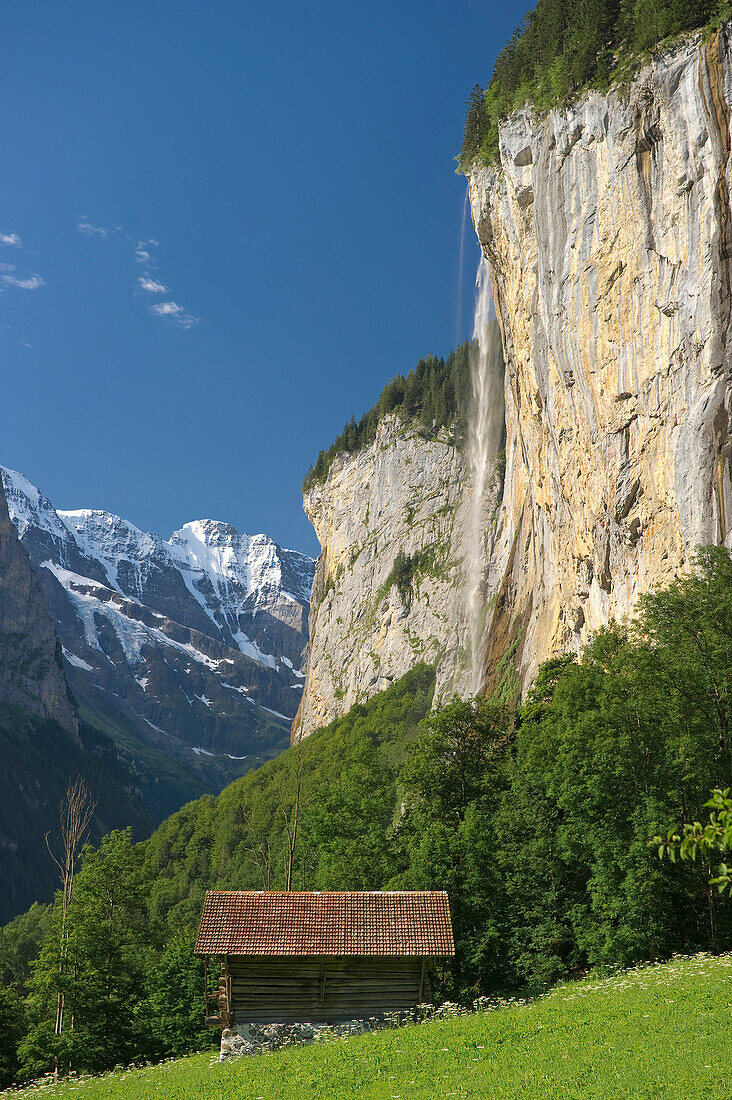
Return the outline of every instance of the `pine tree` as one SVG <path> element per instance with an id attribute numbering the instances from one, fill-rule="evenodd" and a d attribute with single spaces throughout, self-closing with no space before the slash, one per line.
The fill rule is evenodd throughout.
<path id="1" fill-rule="evenodd" d="M 485 114 L 485 91 L 476 83 L 467 102 L 468 109 L 465 123 L 463 139 L 462 154 L 466 159 L 472 159 L 478 155 L 486 129 Z"/>

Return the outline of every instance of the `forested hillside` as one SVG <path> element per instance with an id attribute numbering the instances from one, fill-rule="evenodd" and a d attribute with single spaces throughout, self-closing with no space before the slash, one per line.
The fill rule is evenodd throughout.
<path id="1" fill-rule="evenodd" d="M 292 887 L 336 888 L 347 880 L 357 888 L 372 889 L 389 877 L 388 850 L 384 843 L 393 819 L 399 766 L 431 702 L 434 676 L 422 665 L 389 690 L 288 752 L 227 787 L 218 798 L 205 796 L 183 808 L 160 827 L 149 842 L 133 846 L 129 830 L 110 833 L 98 851 L 87 847 L 74 886 L 74 898 L 64 927 L 60 895 L 52 915 L 39 905 L 4 928 L 0 936 L 0 982 L 12 988 L 0 996 L 0 1035 L 5 1020 L 23 1018 L 29 1029 L 21 1044 L 21 1059 L 30 1074 L 55 1066 L 98 1069 L 120 1062 L 184 1052 L 214 1041 L 217 1035 L 203 1026 L 201 967 L 191 952 L 206 888 L 285 888 L 290 872 Z M 54 1034 L 60 993 L 75 1028 Z M 27 995 L 27 1019 L 13 992 Z M 43 946 L 35 968 L 28 963 Z M 73 968 L 63 963 L 71 955 Z"/>
<path id="2" fill-rule="evenodd" d="M 732 696 L 732 563 L 726 550 L 708 547 L 699 556 L 696 572 L 643 599 L 636 621 L 602 631 L 579 659 L 569 655 L 544 665 L 523 707 L 509 707 L 492 698 L 450 705 L 428 714 L 434 678 L 425 666 L 214 797 L 206 796 L 175 813 L 147 842 L 133 847 L 128 832 L 111 833 L 99 850 L 87 849 L 74 888 L 62 949 L 60 899 L 51 920 L 39 907 L 0 934 L 6 1017 L 26 1020 L 18 1054 L 27 1074 L 54 1066 L 88 1068 L 185 1051 L 210 1040 L 203 1028 L 199 964 L 192 956 L 193 937 L 206 888 L 319 889 L 446 888 L 450 895 L 458 952 L 456 960 L 433 975 L 437 995 L 472 1000 L 475 995 L 543 985 L 598 965 L 615 966 L 700 950 L 719 951 L 732 945 L 732 907 L 711 885 L 715 861 L 661 862 L 652 837 L 703 815 L 710 789 L 732 784 L 729 725 Z M 75 1026 L 53 1035 L 59 992 Z M 40 942 L 40 960 L 28 968 Z"/>
<path id="3" fill-rule="evenodd" d="M 648 51 L 686 31 L 716 26 L 732 14 L 732 5 L 726 0 L 593 0 L 539 1 L 535 8 L 526 16 L 500 54 L 485 92 L 477 85 L 469 101 L 460 160 L 461 168 L 466 171 L 475 158 L 491 164 L 498 156 L 498 126 L 500 118 L 529 102 L 540 111 L 568 102 L 590 85 L 604 90 L 613 79 L 625 79 L 648 55 Z"/>

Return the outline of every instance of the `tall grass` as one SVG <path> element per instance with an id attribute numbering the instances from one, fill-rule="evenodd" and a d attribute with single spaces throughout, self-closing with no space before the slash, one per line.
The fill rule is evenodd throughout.
<path id="1" fill-rule="evenodd" d="M 353 1096 L 369 1100 L 435 1099 L 444 1097 L 521 1100 L 732 1100 L 732 954 L 717 958 L 701 955 L 616 974 L 607 978 L 563 984 L 544 997 L 527 1004 L 511 1004 L 490 1011 L 238 1060 L 227 1064 L 212 1063 L 209 1053 L 145 1068 L 119 1071 L 103 1077 L 55 1082 L 23 1091 L 23 1097 L 49 1096 L 89 1100 L 164 1097 L 168 1100 L 234 1100 L 344 1100 Z"/>

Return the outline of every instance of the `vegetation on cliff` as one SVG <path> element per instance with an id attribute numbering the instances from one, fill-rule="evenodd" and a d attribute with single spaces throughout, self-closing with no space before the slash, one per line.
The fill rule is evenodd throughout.
<path id="1" fill-rule="evenodd" d="M 426 436 L 431 437 L 447 426 L 452 426 L 455 441 L 458 445 L 465 439 L 471 396 L 470 362 L 477 346 L 466 341 L 448 355 L 447 359 L 431 356 L 421 359 L 406 376 L 399 374 L 391 378 L 383 390 L 377 403 L 357 421 L 352 417 L 330 447 L 320 452 L 314 465 L 310 467 L 303 481 L 303 492 L 307 491 L 316 483 L 324 481 L 336 456 L 341 452 L 353 453 L 367 446 L 375 437 L 378 424 L 389 413 L 397 414 L 406 423 L 415 423 Z"/>
<path id="2" fill-rule="evenodd" d="M 548 0 L 541 0 L 524 19 L 498 57 L 487 90 L 477 84 L 470 96 L 460 159 L 460 169 L 466 173 L 475 159 L 489 165 L 497 160 L 499 120 L 528 102 L 541 111 L 573 100 L 588 86 L 604 89 L 617 74 L 626 73 L 634 58 L 639 63 L 649 50 L 681 33 L 717 24 L 732 15 L 730 0 Z"/>

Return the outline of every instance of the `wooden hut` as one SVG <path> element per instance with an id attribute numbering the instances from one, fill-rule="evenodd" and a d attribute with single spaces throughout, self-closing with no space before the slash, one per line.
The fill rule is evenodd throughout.
<path id="1" fill-rule="evenodd" d="M 329 1023 L 379 1015 L 388 1011 L 407 1010 L 430 998 L 428 963 L 455 955 L 448 899 L 446 892 L 273 892 L 209 891 L 206 896 L 195 951 L 206 960 L 207 1023 L 228 1028 L 245 1023 Z M 209 991 L 209 960 L 214 960 L 213 980 L 219 984 Z M 216 1002 L 216 1013 L 208 1014 L 209 1001 Z"/>

